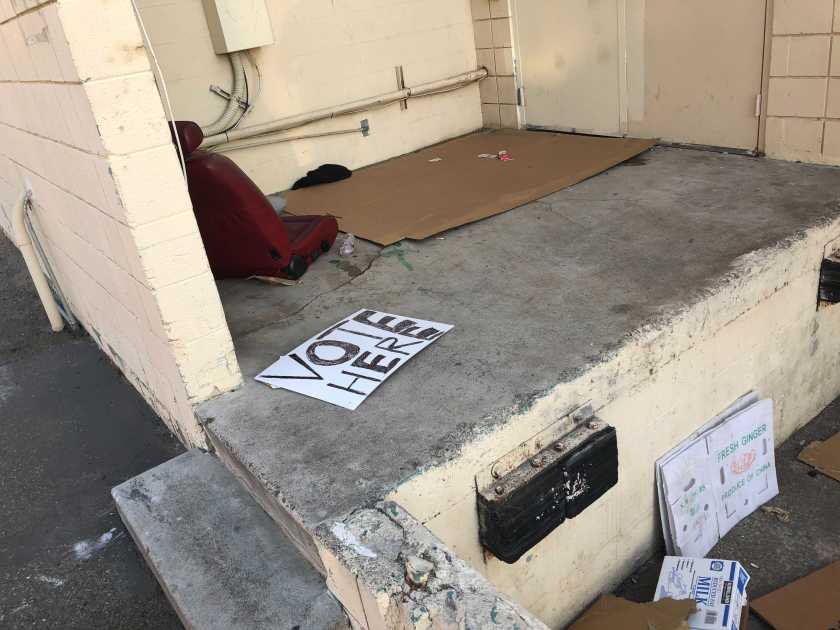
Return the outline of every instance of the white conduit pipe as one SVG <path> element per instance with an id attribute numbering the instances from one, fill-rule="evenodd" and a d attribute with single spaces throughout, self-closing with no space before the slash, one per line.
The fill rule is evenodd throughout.
<path id="1" fill-rule="evenodd" d="M 237 142 L 211 148 L 210 151 L 221 152 L 233 151 L 271 144 L 332 136 L 359 133 L 364 132 L 360 126 L 356 128 L 293 136 L 286 136 L 266 135 L 258 137 L 250 141 Z"/>
<path id="2" fill-rule="evenodd" d="M 287 130 L 306 125 L 311 123 L 384 106 L 411 98 L 426 96 L 453 90 L 471 84 L 488 76 L 487 68 L 480 68 L 460 75 L 356 101 L 342 105 L 326 108 L 265 123 L 212 136 L 206 137 L 201 146 L 207 148 L 234 141 Z"/>
<path id="3" fill-rule="evenodd" d="M 222 115 L 214 122 L 207 126 L 202 128 L 205 137 L 220 134 L 230 128 L 240 111 L 240 100 L 244 97 L 245 91 L 244 53 L 238 52 L 228 54 L 228 56 L 233 74 L 232 88 L 230 94 L 230 98 Z"/>
<path id="4" fill-rule="evenodd" d="M 25 214 L 30 198 L 30 192 L 26 190 L 13 208 L 12 221 L 13 236 L 16 247 L 20 250 L 35 287 L 46 313 L 53 331 L 58 332 L 64 328 L 64 323 L 57 304 L 51 291 L 44 273 L 38 261 L 26 227 Z"/>

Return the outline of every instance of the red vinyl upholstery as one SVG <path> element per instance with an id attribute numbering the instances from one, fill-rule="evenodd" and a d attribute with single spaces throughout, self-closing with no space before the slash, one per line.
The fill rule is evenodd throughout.
<path id="1" fill-rule="evenodd" d="M 173 134 L 177 133 L 185 156 L 189 191 L 198 225 L 213 274 L 217 278 L 246 277 L 254 275 L 299 278 L 319 255 L 331 248 L 337 235 L 338 226 L 334 217 L 322 216 L 279 217 L 256 184 L 229 158 L 221 154 L 197 150 L 204 138 L 201 129 L 194 122 L 178 121 L 172 127 Z"/>

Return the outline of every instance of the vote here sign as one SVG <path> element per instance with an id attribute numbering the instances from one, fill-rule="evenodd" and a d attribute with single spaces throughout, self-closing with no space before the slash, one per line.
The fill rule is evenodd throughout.
<path id="1" fill-rule="evenodd" d="M 346 318 L 303 343 L 256 376 L 256 380 L 276 389 L 281 388 L 316 398 L 354 411 L 377 387 L 414 356 L 452 329 L 452 325 L 402 316 L 364 308 Z"/>

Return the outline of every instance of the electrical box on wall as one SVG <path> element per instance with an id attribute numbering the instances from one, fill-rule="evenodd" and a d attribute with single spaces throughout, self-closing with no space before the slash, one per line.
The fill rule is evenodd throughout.
<path id="1" fill-rule="evenodd" d="M 265 0 L 203 0 L 204 8 L 209 30 L 216 54 L 225 54 L 274 44 L 274 39 Z"/>

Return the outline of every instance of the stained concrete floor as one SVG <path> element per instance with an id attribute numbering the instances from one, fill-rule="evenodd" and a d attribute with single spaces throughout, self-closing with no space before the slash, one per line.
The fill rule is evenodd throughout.
<path id="1" fill-rule="evenodd" d="M 362 505 L 370 505 L 422 469 L 454 459 L 466 444 L 527 409 L 558 384 L 568 382 L 609 357 L 643 327 L 662 328 L 674 314 L 706 298 L 733 272 L 746 273 L 735 264 L 743 255 L 783 243 L 840 215 L 840 169 L 676 148 L 658 147 L 584 182 L 502 214 L 420 241 L 405 241 L 381 250 L 361 241 L 354 257 L 339 258 L 335 251 L 320 258 L 298 286 L 265 286 L 252 281 L 222 281 L 220 291 L 244 378 L 243 386 L 199 406 L 214 440 L 294 510 L 295 518 L 308 528 Z M 394 374 L 353 412 L 296 393 L 270 389 L 252 378 L 294 347 L 363 307 L 453 324 L 455 328 Z"/>
<path id="2" fill-rule="evenodd" d="M 110 487 L 182 452 L 179 445 L 89 340 L 48 334 L 45 321 L 15 249 L 0 237 L 0 272 L 6 280 L 0 288 L 0 309 L 7 321 L 0 339 L 0 424 L 5 438 L 0 444 L 0 496 L 4 509 L 0 522 L 0 628 L 179 628 L 179 623 L 117 518 L 108 494 Z M 840 526 L 835 517 L 840 485 L 831 480 L 808 475 L 807 468 L 794 460 L 802 442 L 825 437 L 840 428 L 840 402 L 836 401 L 818 419 L 786 443 L 779 453 L 780 496 L 772 503 L 792 511 L 793 521 L 786 525 L 758 512 L 729 534 L 713 554 L 740 559 L 752 574 L 751 597 L 761 595 L 840 557 Z M 279 319 L 296 320 L 335 287 L 308 283 L 284 313 L 253 309 L 234 326 L 238 344 L 248 337 L 260 343 L 260 328 Z M 375 258 L 409 271 L 428 258 L 413 244 L 384 253 L 359 250 L 358 261 L 318 261 L 334 269 L 336 282 L 351 291 L 350 280 L 362 275 Z M 655 557 L 618 591 L 627 597 L 643 600 L 651 598 L 660 560 Z M 809 170 L 799 190 L 786 191 L 790 195 L 825 189 L 818 180 L 835 171 L 780 165 L 778 169 Z M 547 201 L 565 211 L 591 201 L 584 186 Z M 72 547 L 79 542 L 94 541 L 107 532 L 113 537 L 87 560 L 78 559 Z M 251 359 L 251 372 L 284 349 L 269 344 Z M 252 309 L 266 291 L 242 282 L 237 288 L 254 294 L 241 308 Z M 336 320 L 322 308 L 315 308 L 314 329 Z M 689 233 L 688 245 L 704 235 L 704 225 L 678 226 Z M 770 183 L 762 195 L 779 195 L 784 183 Z M 607 203 L 609 211 L 622 204 L 639 205 L 631 199 L 618 198 Z M 286 338 L 299 341 L 308 337 L 291 325 Z M 775 220 L 764 213 L 753 227 L 764 229 Z M 816 215 L 834 213 L 834 207 L 818 207 Z M 462 231 L 448 234 L 446 240 L 460 240 Z M 530 212 L 553 211 L 549 206 L 535 206 Z M 598 217 L 583 217 L 589 230 Z M 750 630 L 766 627 L 752 618 Z M 610 173 L 621 179 L 621 169 Z M 638 169 L 643 163 L 621 168 Z M 366 297 L 381 297 L 375 290 Z"/>
<path id="3" fill-rule="evenodd" d="M 840 431 L 840 399 L 836 399 L 815 419 L 798 431 L 777 450 L 776 457 L 780 494 L 766 505 L 782 508 L 790 513 L 791 522 L 781 522 L 777 517 L 758 510 L 740 523 L 709 553 L 709 557 L 738 560 L 752 577 L 747 591 L 750 599 L 755 599 L 840 559 L 840 511 L 840 483 L 817 473 L 809 466 L 798 461 L 797 456 L 805 445 L 815 440 L 823 440 Z M 656 555 L 616 590 L 616 594 L 634 601 L 649 601 L 653 598 L 663 555 Z M 769 630 L 770 626 L 751 613 L 746 630 Z"/>
<path id="4" fill-rule="evenodd" d="M 117 516 L 110 494 L 110 488 L 184 451 L 142 399 L 87 337 L 51 333 L 17 250 L 0 235 L 0 311 L 5 319 L 0 339 L 0 529 L 0 628 L 111 629 L 176 629 L 182 626 Z"/>

